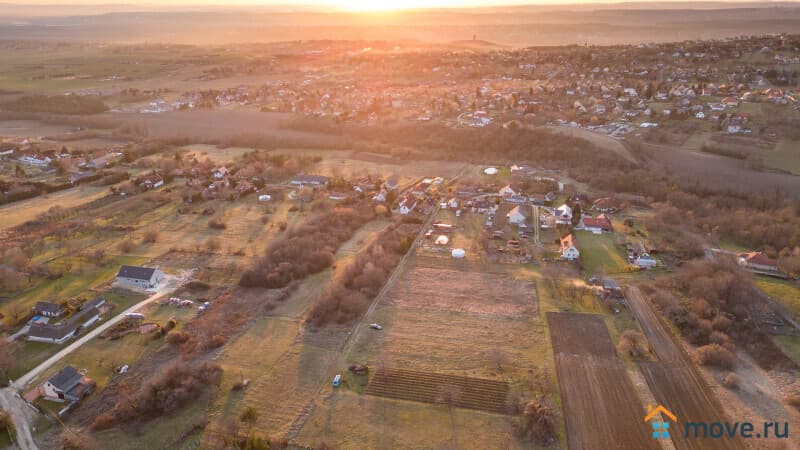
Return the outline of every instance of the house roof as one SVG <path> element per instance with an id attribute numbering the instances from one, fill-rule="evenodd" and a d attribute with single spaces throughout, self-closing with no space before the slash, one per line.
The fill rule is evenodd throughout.
<path id="1" fill-rule="evenodd" d="M 527 213 L 518 205 L 511 209 L 508 214 L 509 217 L 513 215 L 518 214 L 522 215 L 524 217 L 528 217 Z"/>
<path id="2" fill-rule="evenodd" d="M 95 297 L 95 298 L 87 302 L 81 306 L 80 310 L 83 310 L 94 307 L 94 308 L 98 308 L 104 304 L 105 304 L 105 299 L 101 297 Z"/>
<path id="3" fill-rule="evenodd" d="M 47 381 L 60 390 L 65 392 L 73 388 L 83 380 L 83 375 L 70 365 L 68 365 Z"/>
<path id="4" fill-rule="evenodd" d="M 596 218 L 588 217 L 583 217 L 582 219 L 585 227 L 592 228 L 610 229 L 611 225 L 610 221 L 604 216 L 602 215 Z"/>
<path id="5" fill-rule="evenodd" d="M 35 311 L 53 313 L 57 313 L 65 309 L 61 305 L 49 302 L 42 301 L 38 301 L 35 306 Z"/>
<path id="6" fill-rule="evenodd" d="M 573 247 L 577 248 L 573 234 L 569 234 L 563 237 L 560 239 L 562 249 L 567 249 L 565 248 Z"/>
<path id="7" fill-rule="evenodd" d="M 316 183 L 323 184 L 329 181 L 328 177 L 323 176 L 319 175 L 298 175 L 291 180 L 296 183 Z"/>
<path id="8" fill-rule="evenodd" d="M 59 340 L 73 333 L 89 319 L 100 314 L 99 310 L 96 307 L 93 306 L 80 310 L 66 320 L 56 324 L 47 324 L 37 323 L 31 324 L 28 334 L 28 336 L 46 339 L 54 339 Z"/>
<path id="9" fill-rule="evenodd" d="M 750 252 L 737 255 L 741 258 L 744 258 L 747 263 L 751 264 L 777 267 L 777 261 L 767 256 L 762 252 Z"/>
<path id="10" fill-rule="evenodd" d="M 156 269 L 143 267 L 122 265 L 116 277 L 130 278 L 133 279 L 146 280 L 150 280 L 152 276 Z"/>

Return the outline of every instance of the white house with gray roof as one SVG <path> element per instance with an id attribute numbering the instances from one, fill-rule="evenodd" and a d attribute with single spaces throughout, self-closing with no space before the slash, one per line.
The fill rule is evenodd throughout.
<path id="1" fill-rule="evenodd" d="M 123 286 L 146 289 L 154 289 L 164 278 L 164 273 L 156 268 L 152 268 L 122 265 L 118 273 L 116 279 L 119 285 Z"/>

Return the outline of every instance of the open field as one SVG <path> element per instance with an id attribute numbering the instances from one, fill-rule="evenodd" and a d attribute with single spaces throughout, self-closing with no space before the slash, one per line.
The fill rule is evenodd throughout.
<path id="1" fill-rule="evenodd" d="M 637 159 L 622 142 L 609 136 L 580 128 L 561 126 L 546 126 L 544 128 L 557 133 L 584 139 L 593 143 L 604 150 L 615 153 L 626 160 L 633 163 L 637 163 Z"/>
<path id="2" fill-rule="evenodd" d="M 797 281 L 785 280 L 781 280 L 769 277 L 757 277 L 757 283 L 758 287 L 771 298 L 784 307 L 792 316 L 795 321 L 800 321 L 800 285 Z"/>
<path id="3" fill-rule="evenodd" d="M 297 436 L 297 441 L 311 445 L 320 439 L 348 448 L 361 447 L 366 442 L 382 445 L 388 442 L 395 446 L 427 446 L 437 442 L 482 442 L 482 448 L 528 448 L 510 431 L 510 422 L 499 415 L 459 408 L 449 411 L 445 406 L 428 403 L 445 380 L 485 379 L 492 385 L 501 382 L 529 394 L 524 386 L 533 369 L 546 370 L 552 367 L 546 333 L 536 312 L 536 291 L 532 278 L 499 271 L 482 272 L 479 268 L 488 269 L 483 264 L 464 261 L 460 264 L 434 258 L 416 256 L 402 269 L 365 323 L 378 322 L 384 327 L 381 332 L 362 326 L 348 354 L 342 356 L 340 364 L 359 363 L 378 371 L 366 385 L 366 392 L 407 399 L 397 400 L 360 394 L 365 387 L 351 375 L 345 375 L 343 388 L 317 400 L 315 407 Z M 388 390 L 384 379 L 410 373 L 424 374 L 432 381 L 421 396 Z M 346 407 L 357 398 L 364 414 L 353 416 Z M 497 395 L 490 409 L 499 412 L 504 401 Z M 413 425 L 418 432 L 407 434 L 399 432 Z M 500 364 L 491 357 L 494 353 L 502 354 Z M 387 433 L 388 424 L 398 427 L 395 432 Z M 322 393 L 330 392 L 330 387 L 324 387 Z M 474 424 L 463 429 L 461 423 Z M 546 384 L 556 382 L 548 378 Z"/>
<path id="4" fill-rule="evenodd" d="M 556 362 L 566 423 L 569 448 L 594 449 L 661 449 L 658 441 L 653 440 L 641 422 L 645 409 L 638 397 L 624 366 L 618 358 L 604 322 L 599 315 L 567 313 L 547 313 Z"/>
<path id="5" fill-rule="evenodd" d="M 108 194 L 108 187 L 79 186 L 68 189 L 5 205 L 0 206 L 0 230 L 13 227 L 34 219 L 40 214 L 55 206 L 66 208 L 76 207 L 91 202 Z"/>
<path id="6" fill-rule="evenodd" d="M 740 192 L 749 192 L 755 189 L 761 192 L 768 192 L 778 189 L 796 198 L 800 198 L 800 177 L 786 174 L 755 171 L 745 166 L 745 162 L 721 156 L 694 152 L 671 146 L 650 144 L 644 144 L 646 149 L 650 150 L 651 159 L 659 166 L 668 169 L 675 175 L 687 179 L 696 180 L 702 185 L 711 185 L 725 188 Z"/>
<path id="7" fill-rule="evenodd" d="M 322 134 L 285 129 L 281 125 L 292 116 L 281 113 L 265 113 L 257 110 L 236 107 L 222 110 L 208 110 L 174 111 L 157 114 L 117 113 L 104 113 L 104 117 L 144 126 L 150 136 L 161 138 L 178 138 L 182 137 L 195 138 L 199 140 L 221 140 L 242 137 L 251 137 L 256 136 L 270 138 L 278 146 L 283 138 L 313 143 L 315 139 L 325 138 Z"/>
<path id="8" fill-rule="evenodd" d="M 598 235 L 584 231 L 574 233 L 580 253 L 580 257 L 584 272 L 588 277 L 593 276 L 600 271 L 610 275 L 623 272 L 628 266 L 625 255 L 621 246 L 617 244 L 616 233 L 605 233 Z"/>
<path id="9" fill-rule="evenodd" d="M 505 275 L 482 272 L 464 271 L 426 267 L 418 267 L 405 277 L 402 283 L 392 293 L 390 303 L 399 309 L 419 308 L 442 311 L 515 317 L 523 317 L 535 315 L 537 311 L 535 284 L 531 281 L 507 279 Z"/>

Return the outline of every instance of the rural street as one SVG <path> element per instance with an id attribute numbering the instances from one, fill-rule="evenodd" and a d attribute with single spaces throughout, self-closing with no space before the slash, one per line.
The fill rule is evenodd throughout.
<path id="1" fill-rule="evenodd" d="M 21 390 L 25 388 L 30 382 L 50 367 L 61 359 L 79 348 L 87 342 L 100 334 L 107 329 L 124 319 L 126 314 L 134 312 L 140 308 L 151 303 L 172 291 L 184 281 L 185 277 L 168 277 L 165 281 L 151 296 L 140 302 L 130 307 L 119 314 L 103 323 L 81 337 L 16 380 L 14 382 L 11 387 Z"/>
<path id="2" fill-rule="evenodd" d="M 33 450 L 37 448 L 33 440 L 25 410 L 28 406 L 17 395 L 17 391 L 22 391 L 36 378 L 63 358 L 123 319 L 128 314 L 136 311 L 140 308 L 153 302 L 171 292 L 188 279 L 188 274 L 177 277 L 167 277 L 164 283 L 149 297 L 125 310 L 84 335 L 16 380 L 8 387 L 0 390 L 0 407 L 9 412 L 16 428 L 18 445 L 24 450 Z"/>
<path id="3" fill-rule="evenodd" d="M 16 444 L 23 450 L 36 450 L 37 447 L 33 439 L 29 425 L 29 417 L 33 412 L 27 404 L 19 397 L 15 390 L 9 387 L 9 388 L 0 389 L 0 409 L 8 412 L 16 430 Z"/>

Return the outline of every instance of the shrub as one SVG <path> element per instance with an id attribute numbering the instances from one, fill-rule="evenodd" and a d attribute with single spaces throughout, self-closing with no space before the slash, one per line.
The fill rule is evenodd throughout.
<path id="1" fill-rule="evenodd" d="M 632 330 L 625 330 L 621 335 L 618 344 L 618 351 L 637 359 L 645 358 L 650 351 L 649 346 L 645 337 L 642 333 Z"/>
<path id="2" fill-rule="evenodd" d="M 87 433 L 79 433 L 71 430 L 62 431 L 59 441 L 59 448 L 62 450 L 92 450 L 100 448 L 98 444 L 92 436 Z"/>
<path id="3" fill-rule="evenodd" d="M 516 427 L 518 433 L 532 442 L 542 446 L 548 446 L 555 441 L 555 418 L 552 408 L 540 401 L 531 401 L 526 404 L 521 418 Z"/>
<path id="4" fill-rule="evenodd" d="M 195 367 L 184 364 L 175 364 L 167 367 L 149 378 L 137 389 L 121 389 L 113 414 L 113 422 L 155 418 L 167 413 L 172 413 L 177 409 L 194 399 L 208 386 L 219 386 L 223 370 L 219 365 L 207 362 Z"/>
<path id="5" fill-rule="evenodd" d="M 165 333 L 169 332 L 175 328 L 177 324 L 177 321 L 173 318 L 171 318 L 162 329 L 162 332 Z"/>
<path id="6" fill-rule="evenodd" d="M 188 333 L 181 331 L 170 331 L 166 337 L 166 341 L 170 344 L 177 345 L 182 344 L 188 341 L 189 337 Z"/>
<path id="7" fill-rule="evenodd" d="M 729 370 L 734 367 L 735 359 L 735 355 L 730 351 L 718 344 L 711 344 L 700 347 L 697 351 L 697 355 L 698 363 L 702 365 L 715 367 Z"/>
<path id="8" fill-rule="evenodd" d="M 205 241 L 205 246 L 208 251 L 213 253 L 214 252 L 218 251 L 221 247 L 221 243 L 219 239 L 215 238 L 210 238 Z"/>
<path id="9" fill-rule="evenodd" d="M 209 228 L 218 229 L 226 229 L 226 225 L 222 220 L 217 218 L 213 218 L 208 222 L 208 226 Z"/>
<path id="10" fill-rule="evenodd" d="M 135 243 L 131 240 L 127 239 L 120 242 L 117 247 L 120 252 L 125 253 L 129 253 L 133 251 L 136 247 Z"/>
<path id="11" fill-rule="evenodd" d="M 409 236 L 412 240 L 420 227 L 395 224 L 382 232 L 375 242 L 356 256 L 351 264 L 345 268 L 342 276 L 324 292 L 310 308 L 307 319 L 312 326 L 319 327 L 331 323 L 346 323 L 361 317 L 371 301 L 379 292 L 407 249 Z"/>
<path id="12" fill-rule="evenodd" d="M 288 285 L 291 281 L 304 278 L 310 274 L 317 273 L 331 266 L 336 249 L 343 243 L 352 237 L 356 230 L 373 217 L 372 209 L 367 206 L 357 208 L 338 208 L 327 212 L 316 214 L 301 224 L 293 227 L 278 239 L 274 239 L 266 250 L 266 254 L 253 269 L 245 272 L 240 279 L 240 285 L 246 287 L 280 288 Z"/>
<path id="13" fill-rule="evenodd" d="M 723 378 L 722 383 L 726 388 L 730 389 L 735 390 L 739 389 L 741 382 L 740 378 L 736 373 L 730 372 Z"/>
<path id="14" fill-rule="evenodd" d="M 110 428 L 114 426 L 115 420 L 114 416 L 110 413 L 105 412 L 100 414 L 96 416 L 90 427 L 91 431 L 102 431 Z"/>
<path id="15" fill-rule="evenodd" d="M 157 241 L 159 234 L 156 230 L 149 230 L 144 233 L 143 237 L 142 242 L 146 244 L 154 243 Z"/>

